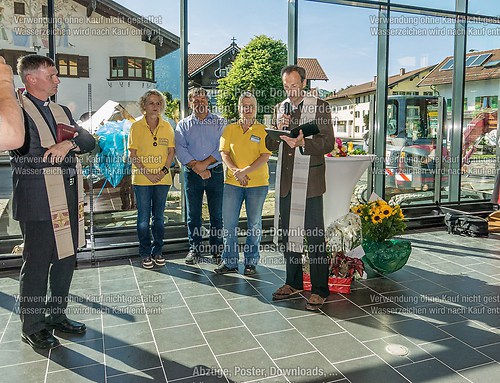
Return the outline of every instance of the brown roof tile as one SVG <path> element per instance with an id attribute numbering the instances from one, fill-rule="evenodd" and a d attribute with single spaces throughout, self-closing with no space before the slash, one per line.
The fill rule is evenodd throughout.
<path id="1" fill-rule="evenodd" d="M 316 58 L 297 58 L 297 65 L 303 67 L 306 71 L 306 78 L 309 80 L 323 80 L 327 81 L 328 78 L 323 69 Z"/>
<path id="2" fill-rule="evenodd" d="M 309 80 L 323 80 L 327 81 L 328 79 L 324 71 L 319 63 L 317 59 L 311 58 L 298 58 L 297 63 L 298 65 L 303 67 L 306 71 L 306 78 Z M 216 54 L 188 54 L 188 75 L 190 75 L 198 70 L 203 66 L 221 54 L 223 52 Z"/>
<path id="3" fill-rule="evenodd" d="M 494 61 L 500 60 L 500 49 L 494 49 L 480 52 L 477 51 L 466 54 L 466 58 L 473 55 L 487 54 L 490 53 L 491 55 L 481 66 L 473 67 L 467 67 L 465 71 L 465 81 L 471 81 L 486 80 L 496 78 L 500 78 L 500 67 L 499 65 L 485 69 L 484 65 Z M 417 86 L 426 86 L 452 83 L 453 70 L 440 70 L 448 61 L 453 56 L 448 56 L 440 63 L 425 77 L 420 82 Z"/>
<path id="4" fill-rule="evenodd" d="M 188 75 L 190 75 L 198 69 L 219 55 L 217 54 L 188 54 Z"/>

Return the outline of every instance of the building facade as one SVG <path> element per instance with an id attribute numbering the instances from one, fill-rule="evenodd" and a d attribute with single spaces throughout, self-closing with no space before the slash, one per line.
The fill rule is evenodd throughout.
<path id="1" fill-rule="evenodd" d="M 368 117 L 370 106 L 370 96 L 375 96 L 376 84 L 376 75 L 372 81 L 361 84 L 348 87 L 326 98 L 326 101 L 331 105 L 335 136 L 342 139 L 360 141 L 363 139 L 363 135 L 368 128 Z M 408 72 L 402 67 L 399 74 L 388 77 L 388 95 L 427 95 L 431 96 L 435 93 L 430 86 L 424 86 L 418 87 L 419 82 L 435 67 L 430 66 Z"/>
<path id="2" fill-rule="evenodd" d="M 108 100 L 113 100 L 119 102 L 134 114 L 138 111 L 136 102 L 145 91 L 156 87 L 154 72 L 155 60 L 179 47 L 179 37 L 158 26 L 161 21 L 156 17 L 147 17 L 141 16 L 110 0 L 60 0 L 55 2 L 54 26 L 55 30 L 55 59 L 61 81 L 57 101 L 68 106 L 76 118 L 89 110 L 96 110 Z M 47 0 L 26 0 L 0 2 L 0 53 L 14 69 L 18 58 L 26 54 L 33 53 L 44 55 L 49 54 L 49 42 L 47 37 L 48 15 Z M 23 86 L 19 77 L 15 75 L 15 84 L 18 88 Z M 91 93 L 91 106 L 89 100 L 89 93 Z"/>
<path id="3" fill-rule="evenodd" d="M 235 59 L 241 50 L 233 38 L 232 43 L 226 48 L 218 53 L 204 53 L 188 54 L 188 75 L 189 87 L 203 87 L 208 91 L 210 103 L 212 110 L 217 113 L 218 111 L 216 103 L 218 80 L 226 76 L 229 72 Z M 297 65 L 304 67 L 306 71 L 307 85 L 311 88 L 311 81 L 328 81 L 328 78 L 317 59 L 313 58 L 298 58 Z M 169 74 L 177 70 L 177 64 L 170 61 L 161 60 L 158 64 L 157 70 L 161 72 L 167 71 Z M 176 84 L 167 81 L 159 83 L 159 89 L 163 91 L 168 91 L 176 97 Z M 169 66 L 175 66 L 174 70 Z"/>

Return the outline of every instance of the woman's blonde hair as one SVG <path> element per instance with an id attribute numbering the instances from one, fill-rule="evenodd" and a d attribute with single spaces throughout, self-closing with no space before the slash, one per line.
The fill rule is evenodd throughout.
<path id="1" fill-rule="evenodd" d="M 146 91 L 139 100 L 139 106 L 142 113 L 144 113 L 145 109 L 145 106 L 148 98 L 153 95 L 160 97 L 161 101 L 161 114 L 163 114 L 165 110 L 166 106 L 166 99 L 164 95 L 159 91 L 155 89 L 154 89 Z"/>
<path id="2" fill-rule="evenodd" d="M 253 117 L 255 118 L 257 113 L 257 102 L 256 98 L 251 92 L 247 91 L 244 91 L 240 96 L 238 102 L 238 111 L 241 118 L 241 108 L 243 104 L 242 104 L 244 99 L 247 98 L 251 100 L 253 104 L 254 108 L 254 113 Z"/>

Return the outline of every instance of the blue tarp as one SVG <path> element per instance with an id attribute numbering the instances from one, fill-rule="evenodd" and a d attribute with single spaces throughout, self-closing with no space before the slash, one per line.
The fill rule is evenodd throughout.
<path id="1" fill-rule="evenodd" d="M 131 165 L 129 160 L 128 145 L 128 136 L 130 131 L 131 123 L 127 120 L 115 122 L 107 122 L 98 129 L 96 133 L 101 151 L 96 157 L 96 167 L 99 171 L 114 188 L 121 182 L 124 175 L 131 175 Z"/>

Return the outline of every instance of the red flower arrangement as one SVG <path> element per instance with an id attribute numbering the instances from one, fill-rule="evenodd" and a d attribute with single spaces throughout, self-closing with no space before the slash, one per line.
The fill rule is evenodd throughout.
<path id="1" fill-rule="evenodd" d="M 347 147 L 345 146 L 340 138 L 336 138 L 335 141 L 334 146 L 334 150 L 330 153 L 326 154 L 327 157 L 346 157 L 347 155 Z"/>
<path id="2" fill-rule="evenodd" d="M 348 257 L 342 252 L 337 252 L 330 258 L 329 273 L 329 279 L 328 283 L 330 292 L 337 293 L 349 294 L 353 278 L 357 276 L 362 277 L 364 272 L 364 265 L 361 259 Z M 308 291 L 311 289 L 310 276 L 309 274 L 303 274 L 304 286 L 304 290 Z"/>

